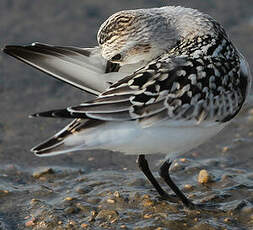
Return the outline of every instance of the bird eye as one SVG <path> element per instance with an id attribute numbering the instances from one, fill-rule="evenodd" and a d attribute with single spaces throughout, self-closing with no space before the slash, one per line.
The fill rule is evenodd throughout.
<path id="1" fill-rule="evenodd" d="M 114 56 L 111 58 L 111 61 L 120 61 L 122 59 L 122 55 L 120 54 L 118 54 Z"/>

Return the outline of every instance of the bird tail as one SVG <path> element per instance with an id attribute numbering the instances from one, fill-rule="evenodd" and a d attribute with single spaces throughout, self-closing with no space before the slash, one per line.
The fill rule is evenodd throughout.
<path id="1" fill-rule="evenodd" d="M 85 132 L 89 132 L 89 130 L 99 125 L 104 122 L 102 121 L 95 120 L 89 119 L 75 119 L 67 126 L 55 135 L 44 142 L 38 145 L 31 149 L 32 152 L 36 155 L 41 157 L 48 156 L 52 156 L 83 149 L 88 148 L 89 148 L 88 144 L 85 142 L 85 138 L 78 138 L 78 134 L 79 136 L 81 132 L 85 137 Z M 69 140 L 70 136 L 73 139 Z"/>

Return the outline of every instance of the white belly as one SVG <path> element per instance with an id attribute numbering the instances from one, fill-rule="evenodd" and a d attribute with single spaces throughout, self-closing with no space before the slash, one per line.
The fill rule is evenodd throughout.
<path id="1" fill-rule="evenodd" d="M 72 144 L 75 142 L 84 141 L 86 143 L 78 147 L 81 149 L 107 149 L 109 150 L 123 152 L 127 154 L 141 154 L 162 153 L 167 154 L 172 153 L 184 153 L 201 144 L 215 135 L 224 128 L 225 124 L 213 123 L 203 123 L 200 125 L 193 125 L 193 121 L 163 121 L 158 125 L 146 128 L 142 128 L 135 122 L 109 122 L 99 127 L 99 129 L 91 129 L 90 131 L 71 138 L 66 141 Z"/>

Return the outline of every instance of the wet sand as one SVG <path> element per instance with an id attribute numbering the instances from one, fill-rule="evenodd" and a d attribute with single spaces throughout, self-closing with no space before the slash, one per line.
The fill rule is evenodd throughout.
<path id="1" fill-rule="evenodd" d="M 252 162 L 253 142 L 253 111 L 248 110 L 243 113 L 224 131 L 204 145 L 178 158 L 172 165 L 171 174 L 173 178 L 189 198 L 196 204 L 208 203 L 218 206 L 208 210 L 204 209 L 190 210 L 185 208 L 179 203 L 173 203 L 161 199 L 154 190 L 151 185 L 137 169 L 134 157 L 125 156 L 121 154 L 108 152 L 71 154 L 62 157 L 46 158 L 47 165 L 40 166 L 40 159 L 33 165 L 23 167 L 19 164 L 1 164 L 0 175 L 0 229 L 135 229 L 169 229 L 174 230 L 199 229 L 253 229 L 253 166 Z M 209 173 L 211 179 L 202 185 L 198 180 L 199 172 L 204 169 Z M 163 156 L 152 156 L 147 159 L 153 162 L 152 169 L 157 170 L 156 165 Z M 156 173 L 155 175 L 163 187 L 170 191 Z M 46 161 L 42 157 L 42 162 Z"/>
<path id="2" fill-rule="evenodd" d="M 203 145 L 177 158 L 171 169 L 171 175 L 176 183 L 194 203 L 211 203 L 218 207 L 211 210 L 187 210 L 179 203 L 174 203 L 162 200 L 136 166 L 135 157 L 107 151 L 86 151 L 48 158 L 38 158 L 31 153 L 29 149 L 52 135 L 70 121 L 59 119 L 27 119 L 30 113 L 77 104 L 93 97 L 57 81 L 1 53 L 0 58 L 0 105 L 1 109 L 0 124 L 0 230 L 33 229 L 115 229 L 198 230 L 249 230 L 253 229 L 253 99 L 241 112 L 221 133 Z M 39 9 L 28 0 L 14 4 L 7 0 L 1 0 L 0 14 L 6 17 L 0 21 L 1 48 L 4 44 L 24 44 L 38 41 L 61 45 L 93 45 L 97 26 L 111 13 L 121 9 L 164 5 L 164 1 L 143 1 L 134 7 L 127 3 L 110 2 L 105 10 L 102 3 L 97 7 L 93 7 L 93 1 L 77 1 L 75 7 L 68 1 L 62 0 L 61 4 L 51 7 L 50 0 L 44 0 L 49 4 L 44 4 Z M 225 15 L 226 9 L 216 10 L 205 5 L 203 1 L 194 0 L 186 5 L 208 11 L 226 26 L 239 47 L 247 57 L 251 66 L 253 62 L 252 37 L 252 25 L 248 24 L 247 17 L 251 16 L 251 5 L 240 8 L 235 4 L 230 5 L 229 14 Z M 157 172 L 160 162 L 165 156 L 161 155 L 152 155 L 147 158 L 155 175 L 165 190 L 174 195 L 160 178 Z M 200 170 L 206 170 L 211 177 L 205 184 L 198 183 Z M 214 3 L 220 7 L 221 0 Z M 92 16 L 91 12 L 97 12 L 98 15 Z M 230 26 L 232 20 L 237 22 Z M 37 14 L 44 15 L 38 18 Z"/>

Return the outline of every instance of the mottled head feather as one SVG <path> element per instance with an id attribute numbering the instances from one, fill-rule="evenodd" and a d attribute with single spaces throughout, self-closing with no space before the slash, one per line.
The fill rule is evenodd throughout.
<path id="1" fill-rule="evenodd" d="M 180 7 L 169 6 L 167 7 L 147 9 L 128 10 L 115 13 L 104 22 L 99 29 L 97 37 L 99 45 L 101 48 L 102 54 L 105 59 L 110 60 L 116 55 L 121 54 L 122 59 L 118 61 L 121 65 L 136 63 L 142 61 L 149 61 L 174 47 L 177 43 L 187 39 L 190 40 L 196 37 L 203 36 L 207 34 L 213 34 L 218 33 L 222 29 L 216 21 L 209 16 L 193 9 Z"/>

